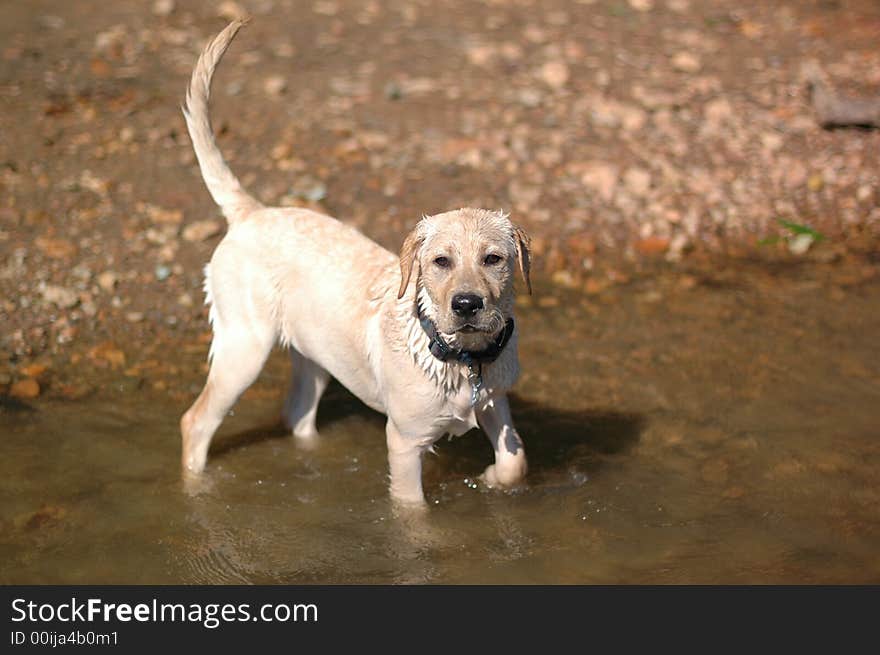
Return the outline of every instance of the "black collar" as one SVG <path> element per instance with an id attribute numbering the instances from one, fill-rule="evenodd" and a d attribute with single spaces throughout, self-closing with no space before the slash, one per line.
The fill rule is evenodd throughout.
<path id="1" fill-rule="evenodd" d="M 418 306 L 418 315 L 421 326 L 429 339 L 429 350 L 438 359 L 442 361 L 456 360 L 466 365 L 490 363 L 497 359 L 513 334 L 515 325 L 512 317 L 508 319 L 503 329 L 495 339 L 484 349 L 480 351 L 468 351 L 455 348 L 451 346 L 443 339 L 432 320 L 423 314 L 421 306 Z"/>

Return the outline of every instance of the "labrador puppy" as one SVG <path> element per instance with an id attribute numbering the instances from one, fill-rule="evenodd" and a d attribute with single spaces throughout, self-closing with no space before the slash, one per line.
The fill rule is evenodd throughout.
<path id="1" fill-rule="evenodd" d="M 225 163 L 215 141 L 209 119 L 208 102 L 213 72 L 244 21 L 233 21 L 202 52 L 191 78 L 183 111 L 204 181 L 228 222 L 228 230 L 205 269 L 205 290 L 213 332 L 208 379 L 199 397 L 181 419 L 183 468 L 193 475 L 203 471 L 211 439 L 227 412 L 259 374 L 273 345 L 279 342 L 290 349 L 293 373 L 282 415 L 297 441 L 310 445 L 317 437 L 315 411 L 331 375 L 368 406 L 388 416 L 386 430 L 392 499 L 404 505 L 424 505 L 420 458 L 442 435 L 459 435 L 478 425 L 487 433 L 496 454 L 481 478 L 491 487 L 510 487 L 522 481 L 527 469 L 523 443 L 512 422 L 506 393 L 518 377 L 517 330 L 513 319 L 514 279 L 517 269 L 529 286 L 529 237 L 500 211 L 461 209 L 422 218 L 404 242 L 398 257 L 336 219 L 301 208 L 269 208 L 247 193 Z"/>

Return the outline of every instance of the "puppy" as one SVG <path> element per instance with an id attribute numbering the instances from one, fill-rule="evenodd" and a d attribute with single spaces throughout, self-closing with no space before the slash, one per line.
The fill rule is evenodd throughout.
<path id="1" fill-rule="evenodd" d="M 513 320 L 514 278 L 518 269 L 529 288 L 529 238 L 501 212 L 467 208 L 422 218 L 404 241 L 399 258 L 334 218 L 301 208 L 267 208 L 246 192 L 227 166 L 215 142 L 209 120 L 208 103 L 212 74 L 243 21 L 234 21 L 204 49 L 193 72 L 183 111 L 205 184 L 228 221 L 228 230 L 206 267 L 205 291 L 213 330 L 208 379 L 202 392 L 181 420 L 183 468 L 194 474 L 203 470 L 212 436 L 241 393 L 255 380 L 276 341 L 290 349 L 293 373 L 282 416 L 297 440 L 308 445 L 316 440 L 316 410 L 331 374 L 368 406 L 385 414 L 391 497 L 401 504 L 424 505 L 420 457 L 444 434 L 460 435 L 479 424 L 487 434 L 495 451 L 495 463 L 487 467 L 482 478 L 492 488 L 519 484 L 528 469 L 523 444 L 513 424 L 506 394 L 518 376 L 517 331 Z"/>

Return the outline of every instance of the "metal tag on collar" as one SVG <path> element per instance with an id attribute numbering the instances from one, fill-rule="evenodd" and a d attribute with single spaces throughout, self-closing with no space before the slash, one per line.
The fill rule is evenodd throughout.
<path id="1" fill-rule="evenodd" d="M 468 381 L 472 387 L 471 402 L 471 406 L 475 406 L 479 396 L 479 392 L 483 386 L 482 371 L 482 364 L 478 362 L 476 366 L 472 361 L 467 363 L 468 369 Z"/>

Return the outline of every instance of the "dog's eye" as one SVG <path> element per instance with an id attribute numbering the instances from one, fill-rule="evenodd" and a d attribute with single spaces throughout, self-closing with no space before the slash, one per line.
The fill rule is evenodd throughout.
<path id="1" fill-rule="evenodd" d="M 484 257 L 483 264 L 487 266 L 492 266 L 497 264 L 502 261 L 502 257 L 496 254 L 489 254 Z"/>
<path id="2" fill-rule="evenodd" d="M 433 262 L 435 265 L 441 268 L 449 268 L 451 265 L 450 259 L 444 256 L 439 256 L 434 259 Z"/>

